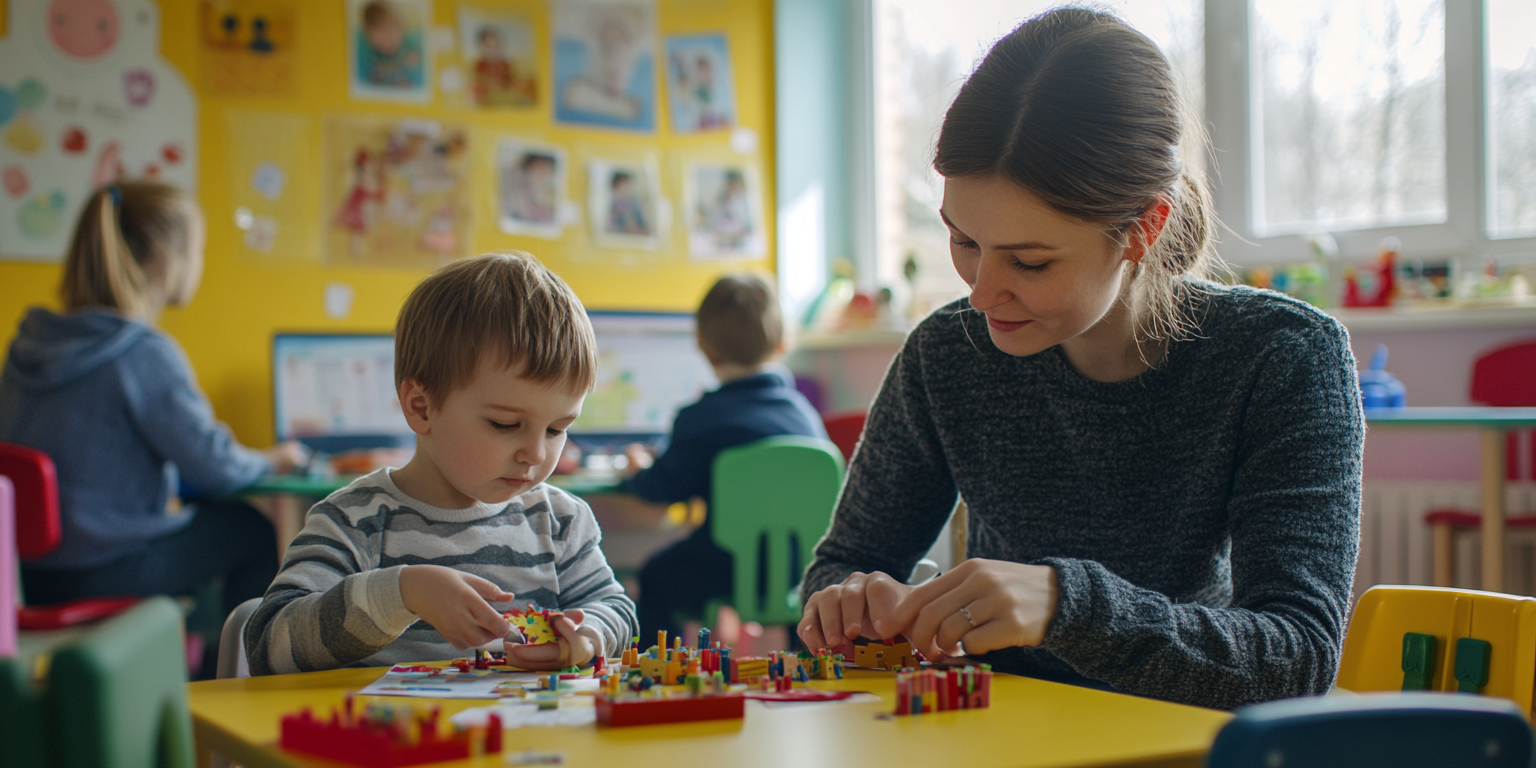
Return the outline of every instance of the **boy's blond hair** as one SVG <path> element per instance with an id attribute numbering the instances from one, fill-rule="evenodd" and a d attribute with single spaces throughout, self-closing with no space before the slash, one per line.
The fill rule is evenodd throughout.
<path id="1" fill-rule="evenodd" d="M 502 367 L 522 366 L 521 377 L 543 384 L 557 384 L 571 392 L 587 393 L 595 386 L 598 361 L 594 334 L 586 312 L 570 288 L 531 255 L 517 250 L 458 261 L 429 276 L 413 290 L 400 311 L 395 331 L 395 377 L 397 390 L 405 381 L 415 379 L 438 404 L 456 389 L 469 384 L 483 358 Z"/>
<path id="2" fill-rule="evenodd" d="M 723 275 L 704 297 L 696 313 L 696 327 L 701 348 L 717 362 L 749 366 L 757 366 L 771 359 L 777 351 L 783 336 L 783 320 L 773 286 L 761 276 L 749 273 Z"/>

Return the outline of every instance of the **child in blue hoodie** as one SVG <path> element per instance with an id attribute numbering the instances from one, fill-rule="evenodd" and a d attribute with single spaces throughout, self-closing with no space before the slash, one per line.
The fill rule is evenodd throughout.
<path id="1" fill-rule="evenodd" d="M 302 447 L 287 443 L 261 453 L 241 446 L 214 417 L 178 344 L 152 324 L 164 306 L 183 306 L 195 294 L 202 272 L 205 229 L 199 207 L 188 194 L 162 183 L 122 182 L 99 190 L 85 205 L 66 258 L 61 292 L 64 314 L 33 307 L 23 319 L 0 376 L 0 439 L 47 453 L 57 466 L 63 534 L 60 546 L 47 556 L 22 563 L 26 599 L 40 605 L 96 596 L 188 593 L 217 576 L 223 576 L 225 612 L 247 599 L 263 595 L 278 567 L 274 527 L 258 511 L 240 502 L 202 502 L 177 510 L 178 479 L 203 492 L 217 495 L 237 490 L 269 471 L 285 469 L 302 459 Z"/>

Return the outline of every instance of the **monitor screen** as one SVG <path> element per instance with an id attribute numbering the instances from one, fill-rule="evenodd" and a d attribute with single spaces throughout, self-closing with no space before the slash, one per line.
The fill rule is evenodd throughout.
<path id="1" fill-rule="evenodd" d="M 278 440 L 296 439 L 325 454 L 356 449 L 407 446 L 413 444 L 413 436 L 402 414 L 394 384 L 394 338 L 390 335 L 280 334 L 273 337 L 274 409 Z"/>
<path id="2" fill-rule="evenodd" d="M 589 312 L 598 344 L 599 366 L 597 387 L 585 400 L 581 417 L 572 425 L 571 434 L 586 448 L 602 443 L 656 440 L 669 433 L 677 412 L 717 385 L 712 369 L 696 345 L 692 314 L 620 312 Z"/>

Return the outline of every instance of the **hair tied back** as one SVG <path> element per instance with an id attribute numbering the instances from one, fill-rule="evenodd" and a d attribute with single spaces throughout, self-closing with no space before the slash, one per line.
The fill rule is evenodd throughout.
<path id="1" fill-rule="evenodd" d="M 116 184 L 111 184 L 104 189 L 116 208 L 120 209 L 122 205 L 122 192 L 120 187 Z"/>

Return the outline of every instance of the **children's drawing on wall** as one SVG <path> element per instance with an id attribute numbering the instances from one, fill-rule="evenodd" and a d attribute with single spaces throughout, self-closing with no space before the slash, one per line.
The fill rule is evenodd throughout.
<path id="1" fill-rule="evenodd" d="M 425 102 L 431 98 L 427 51 L 429 38 L 430 4 L 428 0 L 347 0 L 351 96 L 360 99 Z"/>
<path id="2" fill-rule="evenodd" d="M 553 5 L 555 117 L 557 121 L 645 131 L 655 130 L 655 7 L 653 2 L 570 0 Z"/>
<path id="3" fill-rule="evenodd" d="M 538 80 L 538 56 L 532 26 L 525 20 L 476 8 L 462 7 L 458 10 L 460 46 L 468 75 L 470 96 L 473 104 L 483 108 L 527 107 L 537 104 Z"/>
<path id="4" fill-rule="evenodd" d="M 538 143 L 509 138 L 500 142 L 497 149 L 498 217 L 500 230 L 509 234 L 522 234 L 554 239 L 559 237 L 564 224 L 562 210 L 566 196 L 567 163 L 565 150 L 557 145 Z"/>
<path id="5" fill-rule="evenodd" d="M 191 190 L 196 185 L 196 110 L 193 92 L 180 74 L 159 56 L 159 8 L 148 0 L 53 0 L 46 2 L 9 2 L 7 35 L 0 43 L 0 228 L 0 253 L 7 257 L 57 262 L 67 247 L 70 227 L 83 201 L 98 187 L 122 177 L 158 178 Z"/>
<path id="6" fill-rule="evenodd" d="M 317 172 L 311 151 L 312 120 L 304 114 L 231 109 L 225 112 L 225 164 L 229 198 L 243 247 L 258 258 L 318 259 Z"/>
<path id="7" fill-rule="evenodd" d="M 666 41 L 668 88 L 674 130 L 679 133 L 689 133 L 731 127 L 734 122 L 734 99 L 731 65 L 725 35 L 671 36 Z"/>
<path id="8" fill-rule="evenodd" d="M 653 250 L 659 245 L 664 224 L 657 175 L 649 164 L 593 159 L 589 164 L 589 215 L 592 221 L 594 242 L 600 246 Z"/>
<path id="9" fill-rule="evenodd" d="M 200 9 L 199 28 L 204 90 L 224 95 L 233 95 L 274 97 L 295 95 L 296 89 L 297 12 L 291 0 L 203 0 Z"/>
<path id="10" fill-rule="evenodd" d="M 330 264 L 361 264 L 422 267 L 463 255 L 468 245 L 470 215 L 465 187 L 469 174 L 466 129 L 433 121 L 336 118 L 326 128 L 326 210 L 330 223 L 325 236 L 325 261 Z"/>
<path id="11" fill-rule="evenodd" d="M 746 258 L 761 257 L 766 254 L 766 240 L 763 230 L 757 175 L 752 167 L 730 164 L 696 164 L 685 169 L 684 196 L 690 254 L 695 258 Z"/>

